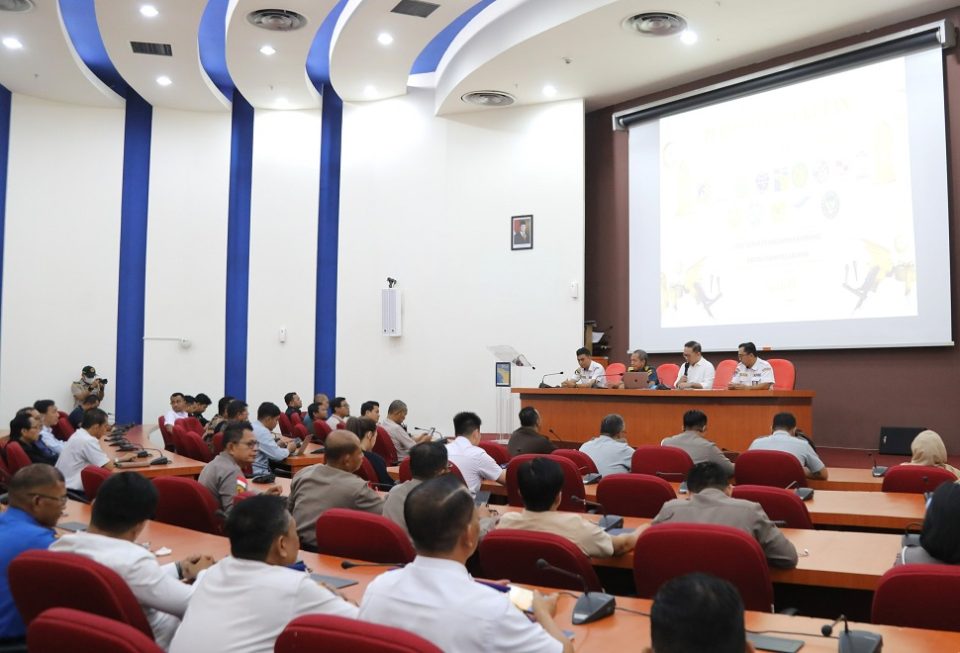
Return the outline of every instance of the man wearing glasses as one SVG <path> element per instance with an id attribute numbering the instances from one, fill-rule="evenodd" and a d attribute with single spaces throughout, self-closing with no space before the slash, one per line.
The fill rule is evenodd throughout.
<path id="1" fill-rule="evenodd" d="M 224 429 L 223 442 L 224 447 L 220 454 L 204 467 L 199 477 L 198 481 L 208 489 L 217 501 L 223 513 L 230 513 L 236 494 L 252 490 L 242 468 L 250 468 L 255 460 L 259 444 L 249 421 L 232 422 Z M 281 487 L 274 485 L 265 490 L 265 494 L 280 495 Z"/>

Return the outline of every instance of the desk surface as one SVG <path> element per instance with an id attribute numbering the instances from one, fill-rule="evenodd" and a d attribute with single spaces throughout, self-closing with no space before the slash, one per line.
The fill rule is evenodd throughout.
<path id="1" fill-rule="evenodd" d="M 128 466 L 117 467 L 114 471 L 135 471 L 148 478 L 164 476 L 185 476 L 194 477 L 200 474 L 205 464 L 204 462 L 193 459 L 165 450 L 161 453 L 172 462 L 164 465 Z M 126 439 L 133 444 L 149 449 L 153 447 L 143 430 L 143 426 L 135 426 L 125 433 Z M 122 452 L 102 438 L 99 443 L 101 448 L 111 460 L 119 456 L 126 455 L 131 452 Z M 150 461 L 159 457 L 158 451 L 151 451 L 151 457 L 137 460 Z"/>

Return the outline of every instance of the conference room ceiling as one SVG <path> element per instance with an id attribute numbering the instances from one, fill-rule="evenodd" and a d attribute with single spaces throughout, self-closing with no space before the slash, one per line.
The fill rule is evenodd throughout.
<path id="1" fill-rule="evenodd" d="M 464 103 L 461 96 L 474 91 L 498 91 L 510 94 L 520 105 L 583 97 L 591 110 L 742 66 L 954 7 L 957 0 L 667 0 L 655 4 L 645 0 L 187 0 L 29 0 L 34 7 L 22 12 L 0 11 L 0 83 L 11 91 L 63 102 L 92 106 L 122 106 L 122 96 L 133 90 L 154 106 L 185 110 L 228 111 L 235 89 L 259 109 L 299 109 L 320 107 L 320 88 L 329 83 L 346 102 L 367 102 L 402 95 L 412 86 L 433 88 L 438 115 L 491 109 Z M 687 45 L 680 35 L 653 38 L 624 29 L 623 20 L 648 10 L 681 14 L 698 39 Z M 262 9 L 283 9 L 301 15 L 303 25 L 289 31 L 272 31 L 253 25 L 248 15 Z M 265 21 L 284 24 L 288 13 Z M 2 0 L 0 7 L 18 4 L 12 0 Z"/>

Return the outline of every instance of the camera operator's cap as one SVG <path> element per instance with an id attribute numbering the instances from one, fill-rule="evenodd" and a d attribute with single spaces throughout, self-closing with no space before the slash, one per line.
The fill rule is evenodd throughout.
<path id="1" fill-rule="evenodd" d="M 96 369 L 92 366 L 88 365 L 82 368 L 82 374 L 85 376 L 96 376 Z"/>

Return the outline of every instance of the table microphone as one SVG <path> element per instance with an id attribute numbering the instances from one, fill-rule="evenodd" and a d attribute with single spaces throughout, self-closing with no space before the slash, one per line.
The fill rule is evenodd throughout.
<path id="1" fill-rule="evenodd" d="M 343 560 L 341 563 L 341 569 L 351 569 L 357 567 L 394 567 L 399 568 L 404 567 L 406 563 L 387 563 L 365 562 L 354 562 L 347 560 Z"/>
<path id="2" fill-rule="evenodd" d="M 579 580 L 583 587 L 583 593 L 577 600 L 573 609 L 572 618 L 572 624 L 577 625 L 593 622 L 613 614 L 616 608 L 615 597 L 603 592 L 590 592 L 584 577 L 579 574 L 552 565 L 540 557 L 536 562 L 537 569 L 548 570 Z"/>
<path id="3" fill-rule="evenodd" d="M 822 626 L 821 633 L 824 637 L 832 636 L 834 627 L 842 621 L 844 625 L 844 631 L 838 635 L 838 653 L 878 653 L 882 648 L 882 635 L 866 631 L 851 631 L 846 617 L 842 614 L 830 624 Z"/>
<path id="4" fill-rule="evenodd" d="M 554 373 L 550 373 L 543 375 L 541 381 L 539 385 L 540 388 L 550 388 L 554 386 L 550 386 L 544 382 L 544 379 L 548 377 L 553 376 L 563 375 L 565 373 L 562 371 Z"/>
<path id="5" fill-rule="evenodd" d="M 165 456 L 163 452 L 157 449 L 142 447 L 141 445 L 141 451 L 154 451 L 158 453 L 158 457 L 148 463 L 151 465 L 163 465 L 170 464 L 172 461 Z"/>
<path id="6" fill-rule="evenodd" d="M 875 455 L 872 451 L 868 453 L 872 461 L 872 473 L 871 471 L 873 477 L 883 477 L 889 468 L 885 466 L 881 466 L 877 464 Z"/>
<path id="7" fill-rule="evenodd" d="M 563 442 L 563 441 L 559 435 L 551 428 L 549 428 L 548 431 L 550 433 L 554 436 L 554 439 L 558 442 Z"/>
<path id="8" fill-rule="evenodd" d="M 623 517 L 616 515 L 608 515 L 604 507 L 601 503 L 584 499 L 575 495 L 570 495 L 571 499 L 586 506 L 601 510 L 602 516 L 597 524 L 604 530 L 609 530 L 613 528 L 622 528 L 624 523 Z"/>

